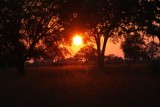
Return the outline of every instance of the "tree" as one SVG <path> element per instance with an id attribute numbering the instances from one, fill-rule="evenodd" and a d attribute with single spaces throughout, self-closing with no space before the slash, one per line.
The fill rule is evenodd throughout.
<path id="1" fill-rule="evenodd" d="M 157 36 L 159 39 L 160 41 L 160 25 L 159 27 L 160 21 L 160 8 L 159 10 L 160 6 L 160 1 L 158 0 L 140 0 L 139 3 L 136 14 L 131 15 L 132 18 L 132 22 L 136 24 L 139 27 L 135 30 L 146 30 L 144 31 L 148 34 L 151 34 L 152 37 Z"/>
<path id="2" fill-rule="evenodd" d="M 132 62 L 139 61 L 145 59 L 143 60 L 148 60 L 150 61 L 158 57 L 159 57 L 159 46 L 156 42 L 152 41 L 149 41 L 149 43 L 146 42 L 144 36 L 143 38 L 142 32 L 139 32 L 138 34 L 137 30 L 134 34 L 133 32 L 127 36 L 124 36 L 124 40 L 125 39 L 122 43 L 121 45 L 121 49 L 123 50 L 126 62 L 127 61 Z"/>
<path id="3" fill-rule="evenodd" d="M 108 64 L 114 64 L 123 63 L 124 61 L 122 57 L 119 57 L 113 54 L 108 54 L 110 55 L 105 56 L 105 62 Z"/>
<path id="4" fill-rule="evenodd" d="M 128 23 L 124 23 L 121 25 L 121 29 L 127 33 L 127 34 L 136 32 L 137 31 L 146 36 L 152 36 L 154 39 L 154 36 L 157 36 L 159 39 L 160 41 L 160 19 L 159 14 L 160 16 L 160 9 L 159 11 L 160 5 L 160 1 L 158 0 L 140 0 L 137 6 L 137 9 L 135 9 L 135 13 L 131 14 L 131 15 L 130 19 L 126 21 Z M 146 56 L 151 57 L 149 54 L 151 53 L 148 51 L 146 51 L 145 57 Z M 151 48 L 149 49 L 145 49 L 148 50 L 152 50 Z M 149 45 L 153 44 L 151 43 L 152 44 L 147 44 Z M 154 57 L 154 55 L 152 54 L 153 56 L 152 57 Z"/>
<path id="5" fill-rule="evenodd" d="M 160 13 L 160 8 L 159 10 L 160 6 L 160 1 L 158 0 L 156 0 L 150 1 L 147 0 L 142 2 L 142 5 L 143 9 L 142 7 L 141 12 L 142 20 L 144 20 L 139 23 L 147 28 L 146 29 L 147 33 L 151 34 L 153 36 L 157 36 L 159 39 L 160 41 L 160 25 L 159 27 L 160 23 L 160 15 L 159 17 Z"/>
<path id="6" fill-rule="evenodd" d="M 159 54 L 160 50 L 159 52 L 159 46 L 156 42 L 152 41 L 148 43 L 145 50 L 147 54 L 147 57 L 150 61 L 155 59 L 159 57 L 160 57 Z"/>
<path id="7" fill-rule="evenodd" d="M 81 4 L 81 8 L 79 8 L 77 14 L 78 12 L 77 19 L 78 19 L 77 24 L 79 26 L 84 26 L 83 28 L 87 29 L 92 32 L 92 36 L 91 34 L 90 36 L 94 37 L 96 43 L 98 56 L 98 64 L 99 66 L 103 66 L 104 64 L 104 57 L 106 46 L 106 45 L 108 38 L 112 36 L 117 34 L 118 27 L 120 26 L 123 21 L 130 20 L 126 18 L 129 17 L 130 17 L 131 14 L 135 13 L 135 8 L 137 8 L 138 0 L 131 0 L 133 1 L 127 0 L 122 1 L 118 0 L 99 0 L 98 2 L 95 0 L 84 0 Z"/>
<path id="8" fill-rule="evenodd" d="M 97 52 L 95 48 L 94 49 L 94 45 L 90 44 L 90 45 L 85 46 L 80 49 L 74 56 L 74 58 L 78 60 L 82 60 L 86 63 L 90 61 L 95 61 L 95 60 L 97 57 Z"/>
<path id="9" fill-rule="evenodd" d="M 22 52 L 24 51 L 23 46 L 19 41 L 18 43 L 20 36 L 18 33 L 20 26 L 20 21 L 22 13 L 20 12 L 22 11 L 20 6 L 24 3 L 24 1 L 18 2 L 19 1 L 15 2 L 14 0 L 14 2 L 6 0 L 7 1 L 3 0 L 1 2 L 0 10 L 1 10 L 0 14 L 1 13 L 0 21 L 1 21 L 0 23 L 1 27 L 0 32 L 1 36 L 0 37 L 0 43 L 2 48 L 0 49 L 2 49 L 1 54 L 3 56 L 10 57 L 12 61 L 13 60 L 12 58 L 13 54 L 19 55 L 20 51 L 16 53 L 15 52 L 14 50 L 18 50 L 18 48 Z M 14 47 L 17 46 L 17 48 Z M 12 55 L 10 54 L 13 53 Z M 15 55 L 14 57 L 16 57 Z M 21 59 L 20 57 L 19 59 Z M 19 13 L 21 14 L 18 14 Z"/>
<path id="10" fill-rule="evenodd" d="M 121 47 L 122 51 L 123 49 L 125 60 L 130 62 L 134 62 L 141 59 L 146 58 L 146 54 L 145 50 L 146 46 L 144 39 L 140 33 L 136 32 L 134 33 L 132 33 L 128 35 L 124 36 L 124 39 L 126 39 L 122 42 Z"/>
<path id="11" fill-rule="evenodd" d="M 1 16 L 0 27 L 1 25 L 0 34 L 0 43 L 2 48 L 0 49 L 2 50 L 1 55 L 6 54 L 13 59 L 15 63 L 17 68 L 21 73 L 25 73 L 24 65 L 25 61 L 26 61 L 34 57 L 39 57 L 44 55 L 48 56 L 49 54 L 47 55 L 48 51 L 50 51 L 52 46 L 54 48 L 53 53 L 57 54 L 62 48 L 61 44 L 63 43 L 59 44 L 62 39 L 62 33 L 64 29 L 62 24 L 60 22 L 60 18 L 58 15 L 61 5 L 65 2 L 63 1 L 59 2 L 55 0 L 56 1 L 40 0 L 23 0 L 25 1 L 19 0 L 14 1 L 6 0 L 2 0 L 0 8 L 1 8 Z"/>
<path id="12" fill-rule="evenodd" d="M 152 41 L 148 43 L 146 49 L 147 57 L 149 62 L 148 63 L 149 66 L 152 72 L 150 73 L 155 74 L 159 73 L 160 65 L 159 67 L 160 63 L 160 53 L 159 55 L 160 51 L 160 49 L 159 51 L 160 47 L 159 44 L 153 41 Z"/>

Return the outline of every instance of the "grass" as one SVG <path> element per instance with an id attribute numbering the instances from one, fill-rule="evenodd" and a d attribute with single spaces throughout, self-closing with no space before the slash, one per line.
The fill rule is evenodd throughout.
<path id="1" fill-rule="evenodd" d="M 17 74 L 16 70 L 14 68 L 10 69 L 0 69 L 0 107 L 156 107 L 160 106 L 160 76 L 158 75 L 154 76 L 150 75 L 149 67 L 145 65 L 136 64 L 134 65 L 107 65 L 103 71 L 102 71 L 97 68 L 93 66 L 63 66 L 55 67 L 51 66 L 31 67 L 27 67 L 27 71 L 25 76 L 21 76 Z"/>

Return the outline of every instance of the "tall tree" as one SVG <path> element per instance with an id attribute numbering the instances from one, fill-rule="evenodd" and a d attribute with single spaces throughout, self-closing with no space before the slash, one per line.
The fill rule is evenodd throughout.
<path id="1" fill-rule="evenodd" d="M 26 72 L 25 71 L 24 66 L 25 61 L 26 61 L 34 57 L 45 55 L 47 54 L 50 49 L 54 47 L 53 53 L 57 54 L 62 47 L 62 44 L 59 44 L 62 39 L 62 33 L 64 29 L 61 23 L 60 22 L 60 18 L 58 14 L 60 9 L 60 8 L 64 2 L 63 0 L 60 2 L 56 0 L 51 1 L 45 0 L 23 0 L 25 1 L 19 0 L 14 1 L 8 0 L 2 0 L 0 8 L 1 8 L 1 17 L 0 27 L 1 25 L 0 34 L 0 41 L 2 49 L 4 54 L 6 53 L 14 60 L 18 70 L 22 73 Z"/>
<path id="2" fill-rule="evenodd" d="M 124 21 L 128 18 L 129 20 L 129 16 L 134 13 L 135 13 L 135 10 L 137 10 L 138 0 L 131 0 L 133 1 L 127 0 L 122 0 L 124 1 L 116 0 L 99 0 L 98 2 L 95 0 L 85 0 L 80 4 L 81 6 L 82 7 L 78 9 L 78 17 L 77 15 L 78 22 L 77 20 L 78 26 L 85 26 L 82 28 L 89 29 L 89 31 L 92 31 L 92 35 L 95 39 L 96 44 L 97 48 L 98 58 L 98 64 L 99 66 L 103 66 L 104 64 L 104 57 L 106 46 L 106 45 L 108 38 L 114 35 L 116 35 L 118 28 L 121 24 Z"/>
<path id="3" fill-rule="evenodd" d="M 142 50 L 144 55 L 147 59 L 152 60 L 156 57 L 157 57 L 159 53 L 158 48 L 159 47 L 157 43 L 155 42 L 154 41 L 154 37 L 157 36 L 159 40 L 160 41 L 160 1 L 158 0 L 139 0 L 137 7 L 137 9 L 135 9 L 135 13 L 132 13 L 130 18 L 126 22 L 128 23 L 123 23 L 121 26 L 122 30 L 124 30 L 127 34 L 132 33 L 137 34 L 134 32 L 139 32 L 144 35 L 147 36 L 151 36 L 153 37 L 153 41 L 149 42 L 151 43 L 146 44 L 145 51 L 144 53 L 144 49 L 140 49 Z M 141 37 L 142 38 L 145 36 Z M 141 43 L 140 41 L 139 43 Z M 160 43 L 159 41 L 159 45 Z M 144 43 L 143 44 L 144 46 Z"/>
<path id="4" fill-rule="evenodd" d="M 143 34 L 147 36 L 152 36 L 154 38 L 156 35 L 160 41 L 160 1 L 158 0 L 140 0 L 137 7 L 135 14 L 131 14 L 131 16 L 129 20 L 127 20 L 127 23 L 123 23 L 121 26 L 122 30 L 129 34 L 130 33 L 134 33 L 136 31 L 141 32 L 141 34 Z M 146 55 L 147 55 L 149 59 L 153 59 L 154 56 L 155 58 L 155 54 L 152 54 L 158 52 L 156 47 L 154 46 L 158 47 L 157 46 L 155 42 L 152 42 L 146 45 L 149 45 L 146 48 Z"/>

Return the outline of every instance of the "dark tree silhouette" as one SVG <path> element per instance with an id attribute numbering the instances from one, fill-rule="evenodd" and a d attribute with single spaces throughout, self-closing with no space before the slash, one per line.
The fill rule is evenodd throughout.
<path id="1" fill-rule="evenodd" d="M 160 53 L 159 55 L 160 52 L 158 43 L 157 43 L 153 41 L 149 42 L 146 46 L 146 49 L 145 50 L 147 54 L 147 57 L 150 61 L 155 59 L 159 57 L 160 57 Z"/>
<path id="2" fill-rule="evenodd" d="M 61 23 L 60 22 L 60 18 L 57 13 L 60 13 L 60 9 L 61 5 L 65 2 L 61 1 L 61 2 L 55 0 L 51 1 L 45 0 L 23 0 L 25 1 L 19 0 L 14 1 L 8 0 L 1 0 L 1 4 L 0 8 L 1 8 L 0 26 L 1 26 L 0 30 L 0 34 L 1 54 L 6 54 L 13 59 L 15 63 L 17 68 L 21 73 L 25 73 L 24 65 L 25 61 L 26 61 L 34 57 L 47 56 L 48 50 L 51 50 L 51 46 L 54 49 L 52 54 L 57 54 L 62 48 L 61 44 L 59 44 L 62 39 L 62 33 L 64 29 Z"/>
<path id="3" fill-rule="evenodd" d="M 159 39 L 160 40 L 160 16 L 159 17 L 160 13 L 160 1 L 158 0 L 142 0 L 141 3 L 141 9 L 139 13 L 140 13 L 139 16 L 141 18 L 137 18 L 138 20 L 138 25 L 140 26 L 144 26 L 147 32 L 148 33 L 152 35 L 153 36 L 157 36 Z"/>
<path id="4" fill-rule="evenodd" d="M 129 62 L 134 62 L 141 59 L 142 58 L 146 57 L 145 49 L 146 47 L 144 39 L 140 33 L 137 32 L 133 33 L 132 33 L 129 35 L 124 36 L 125 39 L 123 43 L 122 41 L 121 48 L 123 50 L 124 54 L 125 60 Z"/>
<path id="5" fill-rule="evenodd" d="M 131 31 L 140 30 L 145 30 L 145 33 L 150 34 L 154 37 L 155 36 L 157 36 L 159 39 L 160 41 L 160 25 L 159 27 L 160 21 L 160 16 L 159 18 L 160 12 L 160 1 L 158 0 L 137 0 L 139 1 L 136 10 L 135 8 L 135 13 L 132 13 L 130 18 L 129 21 L 129 22 L 133 23 L 137 26 L 136 28 L 131 30 Z M 125 22 L 124 25 L 125 27 L 127 23 L 128 25 L 128 19 L 126 24 Z M 124 29 L 127 30 L 129 33 L 128 29 Z"/>
<path id="6" fill-rule="evenodd" d="M 20 53 L 23 52 L 24 52 L 24 47 L 19 41 L 20 37 L 19 32 L 18 34 L 20 28 L 20 24 L 22 12 L 22 4 L 24 4 L 24 1 L 18 2 L 20 1 L 15 2 L 2 0 L 1 3 L 1 7 L 0 5 L 1 11 L 0 23 L 1 25 L 0 34 L 1 34 L 0 38 L 2 50 L 1 55 L 8 55 L 5 57 L 9 57 L 14 58 L 12 57 L 16 58 L 14 57 L 19 56 L 21 57 Z M 22 60 L 21 58 L 17 58 L 18 60 Z M 17 67 L 18 65 L 19 61 L 18 63 L 17 61 Z M 16 47 L 18 48 L 15 48 Z M 17 55 L 14 55 L 15 54 Z"/>
<path id="7" fill-rule="evenodd" d="M 97 52 L 95 48 L 94 49 L 94 45 L 90 44 L 90 45 L 85 46 L 80 49 L 74 56 L 74 58 L 78 60 L 82 60 L 86 63 L 91 62 L 89 61 L 94 61 L 94 63 L 97 57 Z"/>
<path id="8" fill-rule="evenodd" d="M 81 3 L 81 8 L 79 8 L 77 13 L 78 13 L 77 17 L 78 21 L 77 22 L 79 26 L 85 26 L 82 28 L 88 29 L 88 30 L 93 33 L 90 36 L 94 37 L 96 43 L 98 56 L 98 64 L 99 66 L 103 66 L 104 64 L 104 57 L 106 46 L 106 45 L 108 38 L 114 35 L 116 35 L 118 28 L 121 24 L 123 22 L 130 19 L 131 18 L 129 18 L 131 14 L 135 13 L 135 11 L 139 2 L 137 1 L 139 0 L 131 0 L 133 1 L 127 0 L 122 1 L 118 0 L 99 0 L 98 2 L 95 0 L 86 0 Z"/>
<path id="9" fill-rule="evenodd" d="M 159 18 L 160 12 L 160 1 L 158 0 L 140 0 L 137 6 L 137 9 L 135 9 L 135 13 L 132 13 L 130 18 L 128 19 L 130 20 L 126 20 L 126 23 L 122 23 L 121 25 L 121 29 L 124 30 L 121 32 L 125 31 L 125 33 L 130 34 L 130 33 L 141 32 L 141 34 L 143 34 L 147 36 L 152 36 L 154 39 L 154 36 L 157 36 L 159 39 L 160 41 L 160 16 Z M 151 57 L 149 54 L 151 54 L 150 51 L 146 51 L 151 49 L 148 45 L 148 49 L 147 50 L 147 46 L 145 52 L 146 54 L 144 56 L 149 58 L 150 59 L 149 57 Z M 154 57 L 154 55 L 152 54 L 153 56 L 152 57 Z M 155 49 L 154 47 L 153 50 Z M 149 45 L 151 44 L 147 44 Z M 126 46 L 127 48 L 127 45 Z"/>
<path id="10" fill-rule="evenodd" d="M 110 55 L 105 56 L 105 62 L 108 64 L 115 64 L 124 63 L 124 61 L 122 57 L 119 57 L 113 54 L 108 54 Z"/>

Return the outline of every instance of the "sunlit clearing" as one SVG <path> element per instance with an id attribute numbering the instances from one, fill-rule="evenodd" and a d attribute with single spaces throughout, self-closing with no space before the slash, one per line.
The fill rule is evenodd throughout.
<path id="1" fill-rule="evenodd" d="M 78 35 L 75 35 L 73 39 L 73 43 L 78 46 L 82 44 L 82 37 Z"/>

